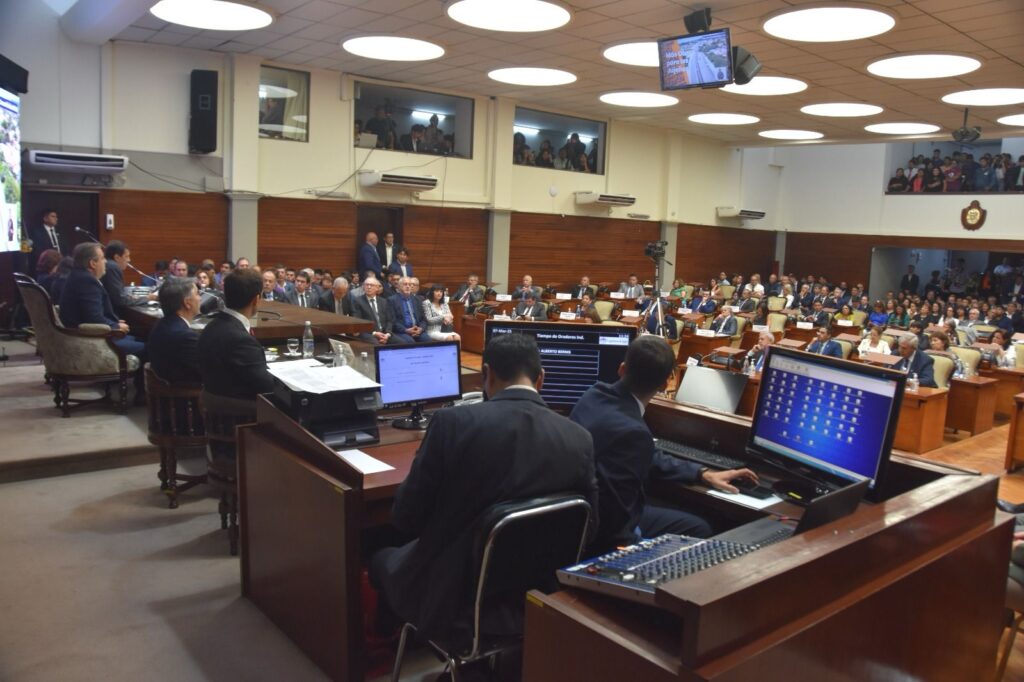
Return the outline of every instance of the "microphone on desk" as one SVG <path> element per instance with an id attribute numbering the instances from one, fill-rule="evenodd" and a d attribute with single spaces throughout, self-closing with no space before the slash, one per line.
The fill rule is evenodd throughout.
<path id="1" fill-rule="evenodd" d="M 102 242 L 95 237 L 89 232 L 79 226 L 74 226 L 74 231 L 85 236 L 89 240 L 102 246 Z M 130 263 L 126 263 L 127 267 L 134 271 L 141 276 L 145 278 L 152 278 L 149 274 L 143 272 Z"/>

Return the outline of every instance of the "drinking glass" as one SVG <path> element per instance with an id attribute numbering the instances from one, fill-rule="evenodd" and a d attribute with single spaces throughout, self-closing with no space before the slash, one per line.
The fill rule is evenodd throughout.
<path id="1" fill-rule="evenodd" d="M 300 344 L 300 340 L 297 338 L 288 338 L 287 341 L 287 347 L 290 355 L 295 355 L 299 352 Z"/>

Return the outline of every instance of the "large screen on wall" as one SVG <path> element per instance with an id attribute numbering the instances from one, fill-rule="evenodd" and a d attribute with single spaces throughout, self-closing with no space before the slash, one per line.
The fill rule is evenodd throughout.
<path id="1" fill-rule="evenodd" d="M 0 185 L 2 189 L 0 200 L 0 251 L 20 251 L 22 230 L 21 209 L 21 150 L 19 120 L 20 99 L 16 94 L 0 87 Z"/>
<path id="2" fill-rule="evenodd" d="M 733 81 L 733 71 L 729 28 L 710 32 L 662 39 L 658 41 L 659 63 L 662 90 L 676 90 L 700 87 L 720 87 Z"/>

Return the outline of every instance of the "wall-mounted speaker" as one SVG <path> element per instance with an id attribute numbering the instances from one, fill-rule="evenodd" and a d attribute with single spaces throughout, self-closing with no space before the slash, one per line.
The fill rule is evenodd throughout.
<path id="1" fill-rule="evenodd" d="M 217 114 L 218 72 L 211 70 L 193 70 L 191 74 L 190 96 L 189 143 L 189 153 L 196 154 L 209 154 L 217 149 Z"/>
<path id="2" fill-rule="evenodd" d="M 739 46 L 734 46 L 732 49 L 734 80 L 736 85 L 743 85 L 748 83 L 762 70 L 762 64 L 750 53 L 745 49 Z"/>

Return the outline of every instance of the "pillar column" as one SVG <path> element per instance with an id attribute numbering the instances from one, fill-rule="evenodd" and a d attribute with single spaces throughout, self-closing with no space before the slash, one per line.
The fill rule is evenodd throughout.
<path id="1" fill-rule="evenodd" d="M 488 236 L 487 271 L 485 276 L 487 280 L 496 282 L 495 289 L 501 293 L 507 292 L 509 285 L 509 257 L 511 234 L 511 211 L 491 210 L 489 214 Z"/>

